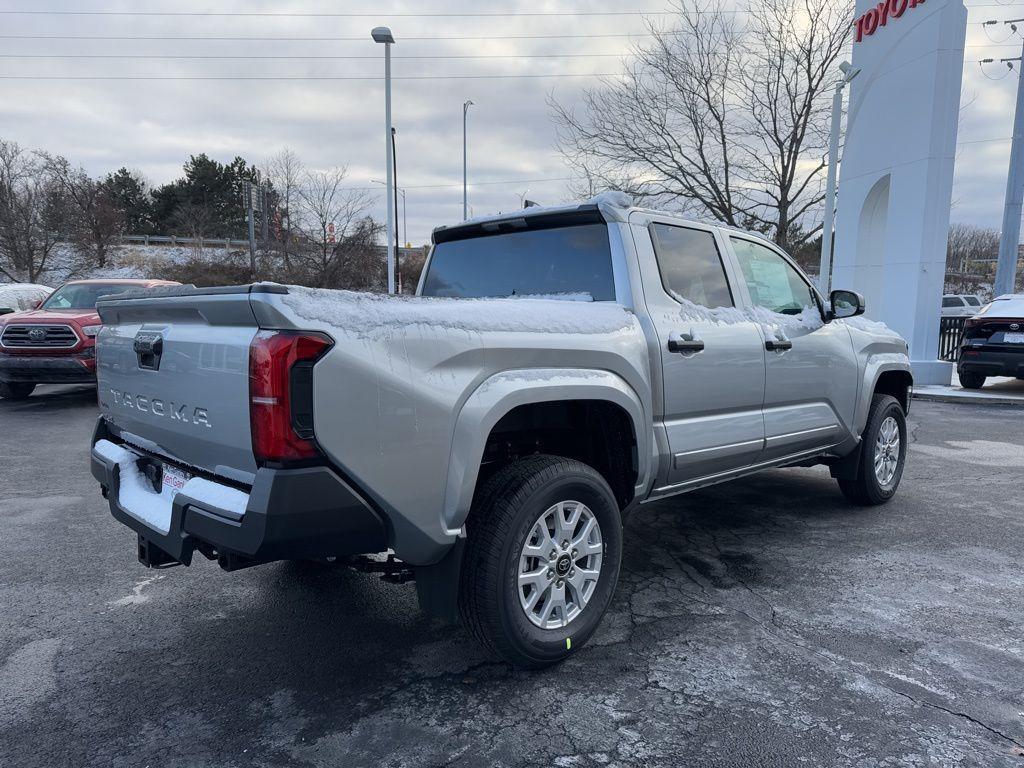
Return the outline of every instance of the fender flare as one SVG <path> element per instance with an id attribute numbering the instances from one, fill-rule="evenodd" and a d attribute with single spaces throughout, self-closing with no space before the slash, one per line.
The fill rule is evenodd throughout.
<path id="1" fill-rule="evenodd" d="M 862 380 L 867 385 L 858 398 L 854 422 L 856 433 L 859 437 L 865 428 L 872 398 L 881 377 L 884 373 L 896 371 L 906 374 L 912 387 L 913 383 L 912 374 L 905 355 L 897 353 L 879 353 L 869 357 L 866 364 L 865 373 Z"/>
<path id="2" fill-rule="evenodd" d="M 450 533 L 457 534 L 464 524 L 470 510 L 485 446 L 492 429 L 511 410 L 522 405 L 565 400 L 597 400 L 610 402 L 622 408 L 631 420 L 637 447 L 638 474 L 636 492 L 639 496 L 650 483 L 651 463 L 649 446 L 653 445 L 652 417 L 633 388 L 620 375 L 604 370 L 577 368 L 506 369 L 485 379 L 467 398 L 456 419 L 451 446 L 441 521 Z"/>

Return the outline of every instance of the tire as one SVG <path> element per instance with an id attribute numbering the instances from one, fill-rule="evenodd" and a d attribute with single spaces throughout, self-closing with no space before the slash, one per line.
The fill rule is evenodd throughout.
<path id="1" fill-rule="evenodd" d="M 986 380 L 986 376 L 975 372 L 969 372 L 965 371 L 958 374 L 959 380 L 963 388 L 975 390 L 982 388 Z"/>
<path id="2" fill-rule="evenodd" d="M 872 506 L 886 503 L 893 497 L 899 485 L 905 464 L 907 449 L 907 434 L 905 413 L 897 400 L 893 396 L 876 394 L 873 398 L 867 424 L 862 436 L 861 451 L 855 478 L 839 478 L 838 483 L 843 494 L 853 503 L 863 506 Z M 885 470 L 876 471 L 876 454 L 877 450 L 883 450 L 896 459 L 890 479 L 886 479 L 887 474 Z M 891 434 L 887 422 L 891 418 L 895 423 L 898 445 L 894 446 L 883 437 L 879 440 L 885 424 L 887 434 Z M 887 449 L 880 448 L 880 443 L 888 443 Z"/>
<path id="3" fill-rule="evenodd" d="M 37 385 L 33 383 L 11 382 L 0 382 L 0 399 L 17 400 L 22 400 L 26 399 L 31 395 Z"/>
<path id="4" fill-rule="evenodd" d="M 517 667 L 538 669 L 558 662 L 579 650 L 595 631 L 607 609 L 617 583 L 621 561 L 622 529 L 619 507 L 606 481 L 592 468 L 578 461 L 554 456 L 540 455 L 519 460 L 501 469 L 478 489 L 467 523 L 467 537 L 459 588 L 459 609 L 464 626 L 489 651 Z M 560 513 L 569 524 L 577 513 L 579 522 L 568 537 L 543 521 L 555 521 Z M 524 554 L 528 545 L 538 551 L 553 546 L 561 553 L 547 566 L 541 558 Z M 520 569 L 541 574 L 520 588 Z M 595 580 L 582 581 L 590 568 L 598 573 Z M 589 536 L 582 533 L 592 517 L 598 528 L 589 527 Z M 523 602 L 532 599 L 535 604 L 529 613 Z M 550 539 L 539 534 L 542 523 Z M 563 626 L 542 626 L 538 621 L 552 625 L 561 621 Z M 569 541 L 569 548 L 562 550 L 563 541 Z M 581 554 L 589 546 L 591 554 Z"/>

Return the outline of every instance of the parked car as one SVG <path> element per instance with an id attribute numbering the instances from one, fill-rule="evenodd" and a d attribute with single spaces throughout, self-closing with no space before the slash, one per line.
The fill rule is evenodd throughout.
<path id="1" fill-rule="evenodd" d="M 138 559 L 150 568 L 189 563 L 197 552 L 230 570 L 281 559 L 313 559 L 392 551 L 400 577 L 415 577 L 421 605 L 436 616 L 459 616 L 484 646 L 518 666 L 542 667 L 575 652 L 596 629 L 613 595 L 622 558 L 622 517 L 636 506 L 771 467 L 827 464 L 845 495 L 857 504 L 882 504 L 896 493 L 906 459 L 910 374 L 906 342 L 880 323 L 863 322 L 861 296 L 837 289 L 826 301 L 788 255 L 759 236 L 627 206 L 619 196 L 601 196 L 588 204 L 518 212 L 436 229 L 416 297 L 393 297 L 262 284 L 225 289 L 180 288 L 156 298 L 127 293 L 100 302 L 99 370 L 101 415 L 92 441 L 91 467 L 115 518 L 138 533 Z"/>
<path id="2" fill-rule="evenodd" d="M 942 297 L 941 317 L 968 317 L 973 315 L 982 307 L 982 302 L 978 296 L 969 294 L 947 294 Z"/>
<path id="3" fill-rule="evenodd" d="M 1024 294 L 1008 294 L 996 298 L 965 323 L 957 366 L 957 370 L 961 386 L 970 389 L 981 389 L 989 376 L 999 376 L 1024 378 Z"/>
<path id="4" fill-rule="evenodd" d="M 39 383 L 95 383 L 95 337 L 99 330 L 101 321 L 95 307 L 99 297 L 132 289 L 149 289 L 179 283 L 157 280 L 80 280 L 67 282 L 48 296 L 37 308 L 0 316 L 0 399 L 23 399 L 29 397 Z"/>
<path id="5" fill-rule="evenodd" d="M 52 288 L 42 285 L 27 283 L 10 283 L 8 284 L 0 284 L 0 316 L 34 308 L 46 298 L 52 292 Z"/>

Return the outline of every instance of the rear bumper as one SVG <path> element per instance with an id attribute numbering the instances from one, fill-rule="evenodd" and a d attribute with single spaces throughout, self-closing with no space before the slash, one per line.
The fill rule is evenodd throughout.
<path id="1" fill-rule="evenodd" d="M 1024 348 L 1009 351 L 991 347 L 977 347 L 963 346 L 961 350 L 957 365 L 958 372 L 965 372 L 976 373 L 989 376 L 1024 377 Z"/>
<path id="2" fill-rule="evenodd" d="M 96 383 L 95 361 L 93 357 L 86 358 L 75 355 L 55 356 L 31 355 L 15 355 L 0 352 L 0 381 L 14 383 L 56 384 L 69 383 Z"/>
<path id="3" fill-rule="evenodd" d="M 329 467 L 309 467 L 293 469 L 259 469 L 243 515 L 188 496 L 182 490 L 172 502 L 169 532 L 162 533 L 127 511 L 119 502 L 120 472 L 119 465 L 91 450 L 91 473 L 103 487 L 113 517 L 139 534 L 140 558 L 148 565 L 155 561 L 142 555 L 153 545 L 176 561 L 189 565 L 196 549 L 210 557 L 217 557 L 223 566 L 230 568 L 275 560 L 306 559 L 380 552 L 387 549 L 387 532 L 381 518 Z M 93 440 L 109 439 L 104 420 L 100 418 Z"/>

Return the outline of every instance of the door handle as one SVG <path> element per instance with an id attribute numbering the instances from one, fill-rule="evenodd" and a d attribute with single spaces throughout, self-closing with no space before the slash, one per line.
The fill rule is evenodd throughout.
<path id="1" fill-rule="evenodd" d="M 783 340 L 777 339 L 770 339 L 765 342 L 765 350 L 774 351 L 783 351 L 791 349 L 793 345 L 791 341 L 787 339 Z"/>
<path id="2" fill-rule="evenodd" d="M 679 338 L 669 338 L 667 345 L 668 351 L 674 353 L 690 353 L 703 351 L 705 347 L 704 340 L 686 337 L 689 335 L 683 335 Z"/>

